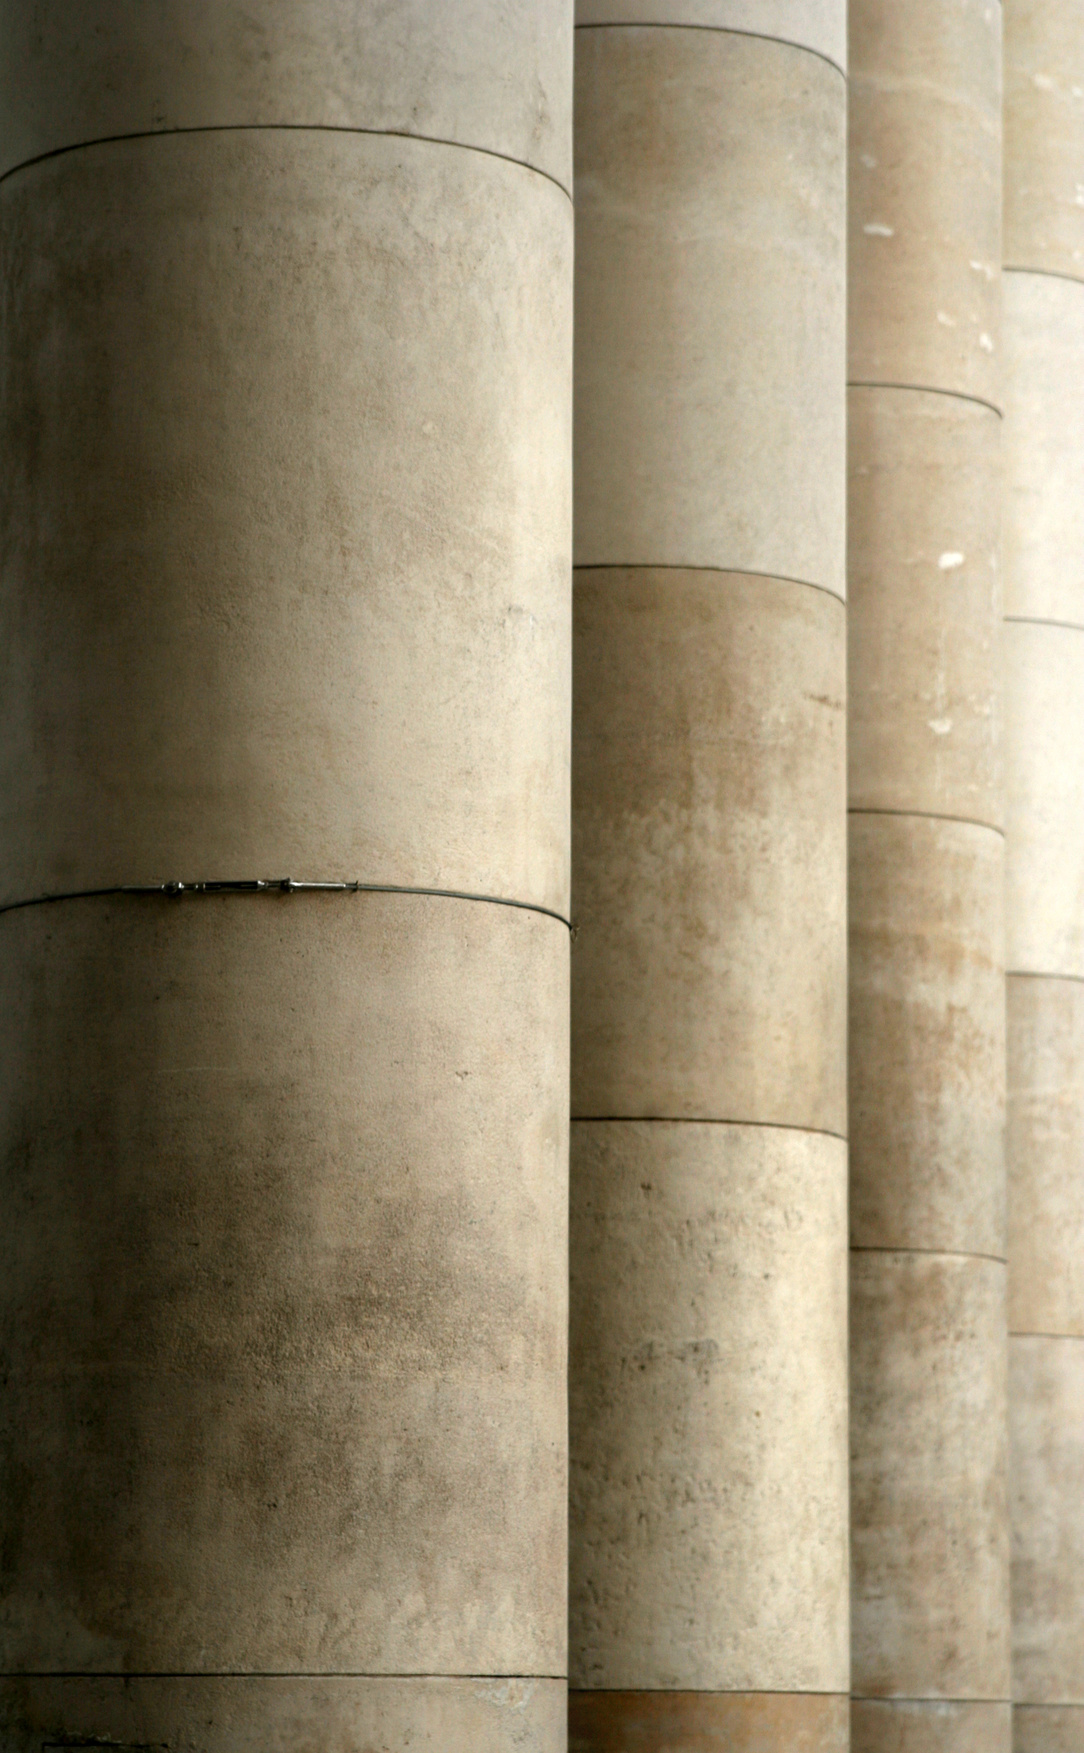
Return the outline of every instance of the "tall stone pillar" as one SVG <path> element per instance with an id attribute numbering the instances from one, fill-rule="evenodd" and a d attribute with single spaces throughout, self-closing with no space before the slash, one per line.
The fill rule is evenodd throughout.
<path id="1" fill-rule="evenodd" d="M 847 1593 L 844 824 L 844 6 L 760 0 L 581 0 L 577 38 L 576 546 L 573 825 L 573 1101 L 570 1401 L 570 1748 L 576 1753 L 677 1753 L 724 1746 L 736 1753 L 838 1753 L 847 1745 Z"/>
<path id="2" fill-rule="evenodd" d="M 1084 410 L 1080 392 L 1084 350 L 1084 13 L 1070 0 L 1007 0 L 1005 15 L 1005 463 L 1007 840 L 1010 1494 L 1012 1524 L 1014 1745 L 1018 1753 L 1084 1753 Z"/>
<path id="3" fill-rule="evenodd" d="M 0 693 L 0 1028 L 3 1552 L 0 1741 L 10 1753 L 84 1744 L 258 1753 L 406 1748 L 447 1753 L 559 1753 L 565 1733 L 567 911 L 571 234 L 568 180 L 572 24 L 563 1 L 246 0 L 9 1 L 0 23 L 0 216 L 3 312 Z M 372 884 L 375 891 L 119 893 L 124 885 L 282 878 Z"/>
<path id="4" fill-rule="evenodd" d="M 994 0 L 852 0 L 850 147 L 850 452 L 849 569 L 851 1010 L 850 1014 L 853 1745 L 857 1753 L 1007 1753 L 1010 1738 L 1007 1515 L 1005 1475 L 1004 994 L 999 531 L 1000 8 Z"/>

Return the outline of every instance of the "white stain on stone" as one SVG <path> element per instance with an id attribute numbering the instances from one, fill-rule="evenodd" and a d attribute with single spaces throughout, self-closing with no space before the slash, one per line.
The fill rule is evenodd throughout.
<path id="1" fill-rule="evenodd" d="M 942 311 L 937 311 L 937 321 L 942 325 L 953 328 L 957 326 L 956 320 L 946 313 Z"/>
<path id="2" fill-rule="evenodd" d="M 994 344 L 991 337 L 987 333 L 983 332 L 979 337 L 979 345 L 982 350 L 988 353 L 993 353 L 994 349 Z"/>
<path id="3" fill-rule="evenodd" d="M 938 563 L 939 567 L 943 572 L 955 569 L 963 565 L 965 558 L 964 554 L 956 551 L 946 551 L 940 555 Z"/>
<path id="4" fill-rule="evenodd" d="M 943 736 L 948 734 L 951 730 L 953 726 L 953 720 L 950 718 L 939 718 L 927 721 L 929 728 L 938 736 Z"/>
<path id="5" fill-rule="evenodd" d="M 878 222 L 863 225 L 863 230 L 866 235 L 873 237 L 882 237 L 889 238 L 895 235 L 893 228 Z"/>

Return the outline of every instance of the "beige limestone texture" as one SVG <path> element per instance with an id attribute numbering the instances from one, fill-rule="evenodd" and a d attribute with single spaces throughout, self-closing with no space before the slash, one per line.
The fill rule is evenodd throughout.
<path id="1" fill-rule="evenodd" d="M 591 1688 L 842 1692 L 848 1682 L 845 1144 L 836 1138 L 769 1127 L 609 1121 L 573 1123 L 571 1173 L 570 1490 L 571 1520 L 570 1685 Z"/>
<path id="2" fill-rule="evenodd" d="M 494 157 L 410 140 L 300 131 L 165 135 L 58 156 L 8 179 L 0 192 L 4 348 L 0 712 L 0 899 L 114 883 L 261 876 L 360 879 L 480 891 L 566 909 L 568 842 L 571 207 L 553 183 Z"/>
<path id="3" fill-rule="evenodd" d="M 1051 620 L 1084 626 L 1084 401 L 1077 389 L 1084 376 L 1084 286 L 1046 274 L 1010 272 L 1004 278 L 1004 536 L 1005 606 L 1007 615 Z"/>
<path id="4" fill-rule="evenodd" d="M 1006 884 L 1007 962 L 1009 971 L 1084 976 L 1084 630 L 1019 622 L 1005 625 L 1007 815 Z"/>
<path id="5" fill-rule="evenodd" d="M 1001 6 L 994 0 L 907 0 L 850 0 L 849 202 L 849 377 L 858 381 L 921 386 L 964 394 L 999 403 L 999 286 L 1001 259 Z"/>
<path id="6" fill-rule="evenodd" d="M 577 26 L 622 25 L 672 26 L 741 32 L 770 38 L 814 51 L 846 71 L 846 0 L 576 0 Z"/>
<path id="7" fill-rule="evenodd" d="M 1000 827 L 1003 815 L 999 421 L 991 409 L 960 398 L 882 388 L 858 388 L 849 395 L 849 536 L 848 540 L 849 796 L 852 807 L 947 815 Z"/>
<path id="8" fill-rule="evenodd" d="M 268 1676 L 118 1678 L 53 1676 L 0 1679 L 0 1727 L 5 1753 L 29 1753 L 75 1745 L 112 1748 L 117 1753 L 263 1753 L 512 1753 L 553 1753 L 564 1745 L 566 1687 L 560 1680 Z"/>
<path id="9" fill-rule="evenodd" d="M 1010 1332 L 1084 1336 L 1084 981 L 1010 975 L 1007 985 L 1008 1086 L 1008 1299 Z"/>
<path id="10" fill-rule="evenodd" d="M 601 568 L 577 571 L 575 591 L 574 815 L 573 1114 L 596 1116 L 731 1119 L 846 1130 L 844 610 L 834 595 L 792 583 L 704 571 Z"/>
<path id="11" fill-rule="evenodd" d="M 1017 1706 L 1013 1713 L 1013 1753 L 1084 1753 L 1084 1705 L 1050 1706 Z"/>
<path id="12" fill-rule="evenodd" d="M 1012 1753 L 1011 1706 L 1006 1702 L 990 1703 L 856 1699 L 852 1705 L 850 1753 Z"/>
<path id="13" fill-rule="evenodd" d="M 531 910 L 415 896 L 234 896 L 76 901 L 15 911 L 0 919 L 0 1107 L 6 1222 L 0 1237 L 7 1584 L 0 1626 L 0 1670 L 44 1672 L 309 1672 L 561 1675 L 565 1657 L 567 932 Z"/>
<path id="14" fill-rule="evenodd" d="M 1003 840 L 989 828 L 922 817 L 856 813 L 850 826 L 850 1102 L 852 1239 L 859 1246 L 955 1250 L 1005 1256 L 1004 1156 L 1005 1009 L 1003 943 Z"/>
<path id="15" fill-rule="evenodd" d="M 572 0 L 456 0 L 453 6 L 422 0 L 247 0 L 241 6 L 216 0 L 82 0 L 8 0 L 0 13 L 0 174 L 38 155 L 119 135 L 226 127 L 315 127 L 420 135 L 487 150 L 534 166 L 567 186 L 571 180 Z"/>
<path id="16" fill-rule="evenodd" d="M 851 1255 L 851 1339 L 853 1688 L 857 1697 L 995 1701 L 1009 1697 L 1008 1529 L 1006 1491 L 1005 1268 L 993 1260 L 958 1255 L 870 1250 Z M 947 1741 L 932 1736 L 928 1745 L 943 1749 Z"/>
<path id="17" fill-rule="evenodd" d="M 1006 263 L 1084 278 L 1084 183 L 1080 166 L 1084 160 L 1084 11 L 1070 0 L 1004 0 L 1004 118 L 1005 150 L 1004 209 Z"/>
<path id="18" fill-rule="evenodd" d="M 835 68 L 790 46 L 727 32 L 671 29 L 579 31 L 576 78 L 576 560 L 583 565 L 718 567 L 799 579 L 842 594 L 844 531 L 844 84 Z"/>
<path id="19" fill-rule="evenodd" d="M 848 1753 L 848 1699 L 840 1696 L 808 1694 L 731 1693 L 675 1691 L 572 1691 L 569 1695 L 569 1753 L 718 1753 L 721 1748 L 727 1753 Z"/>
<path id="20" fill-rule="evenodd" d="M 1010 1474 L 1012 1522 L 1013 1697 L 1020 1702 L 1084 1705 L 1084 1352 L 1084 1338 L 1012 1334 L 1009 1341 Z"/>

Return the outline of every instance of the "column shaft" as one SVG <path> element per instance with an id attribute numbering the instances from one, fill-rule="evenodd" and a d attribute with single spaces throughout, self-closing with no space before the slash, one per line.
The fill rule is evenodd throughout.
<path id="1" fill-rule="evenodd" d="M 4 480 L 0 489 L 0 1018 L 4 1559 L 0 1742 L 15 1753 L 63 1744 L 199 1747 L 202 1753 L 415 1746 L 436 1753 L 559 1753 L 565 1716 L 567 930 L 571 369 L 570 18 L 562 0 L 526 7 L 476 0 L 447 16 L 420 0 L 82 5 L 5 8 L 0 146 Z M 285 877 L 384 884 L 381 893 L 117 894 L 122 885 Z"/>
<path id="2" fill-rule="evenodd" d="M 999 515 L 1000 10 L 993 2 L 851 0 L 849 448 L 850 947 L 852 1579 L 853 1747 L 865 1753 L 1001 1753 L 1009 1747 L 1007 1518 L 1005 1472 L 1004 1006 Z"/>
<path id="3" fill-rule="evenodd" d="M 576 101 L 577 242 L 573 1057 L 570 1596 L 570 1747 L 579 1753 L 727 1748 L 834 1753 L 846 1746 L 847 1629 L 845 1409 L 843 343 L 843 8 L 752 0 L 589 2 L 578 11 Z"/>
<path id="4" fill-rule="evenodd" d="M 1078 388 L 1084 363 L 1084 16 L 1064 0 L 1010 0 L 1005 10 L 1005 450 L 1007 830 L 1009 1286 L 1014 1745 L 1020 1753 L 1082 1753 L 1084 1745 L 1084 845 L 1084 413 Z"/>

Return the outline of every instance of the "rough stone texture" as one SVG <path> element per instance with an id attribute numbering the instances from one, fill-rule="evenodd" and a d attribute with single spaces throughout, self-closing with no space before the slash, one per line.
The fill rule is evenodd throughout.
<path id="1" fill-rule="evenodd" d="M 1006 885 L 1007 964 L 1011 971 L 1084 976 L 1084 630 L 1017 622 L 1006 627 L 1007 814 Z"/>
<path id="2" fill-rule="evenodd" d="M 1028 1702 L 1084 1705 L 1084 1439 L 1084 1338 L 1010 1335 L 1009 1346 L 1010 1467 L 1012 1527 L 1013 1696 Z"/>
<path id="3" fill-rule="evenodd" d="M 607 1692 L 569 1691 L 569 1753 L 718 1753 L 719 1748 L 731 1753 L 848 1753 L 847 1697 L 807 1695 L 629 1691 Z"/>
<path id="4" fill-rule="evenodd" d="M 0 1670 L 561 1674 L 565 1649 L 566 1040 L 567 934 L 557 922 L 526 910 L 414 896 L 299 896 L 78 901 L 8 913 L 0 922 L 3 1227 L 3 1511 L 7 1537 Z"/>
<path id="5" fill-rule="evenodd" d="M 852 1255 L 851 1314 L 853 1687 L 857 1696 L 995 1700 L 1009 1697 L 1008 1531 L 1005 1468 L 1006 1419 L 1004 1266 L 990 1259 L 871 1250 Z M 945 1749 L 954 1743 L 933 1730 L 927 1742 L 899 1740 L 895 1745 Z M 892 1741 L 868 1740 L 879 1751 Z"/>
<path id="6" fill-rule="evenodd" d="M 872 1700 L 855 1700 L 852 1708 L 850 1753 L 1008 1753 L 1015 1745 L 1012 1735 L 1011 1707 L 1007 1702 L 975 1703 L 952 1701 Z"/>
<path id="7" fill-rule="evenodd" d="M 911 816 L 853 815 L 850 833 L 850 1083 L 852 1240 L 859 1246 L 957 1250 L 1005 1256 L 1004 1161 L 1005 1012 L 1003 946 L 1003 840 L 993 830 L 964 823 Z"/>
<path id="8" fill-rule="evenodd" d="M 846 1132 L 845 720 L 845 630 L 843 605 L 831 594 L 788 582 L 712 572 L 603 568 L 578 571 L 575 595 L 574 843 L 576 940 L 573 953 L 573 1114 L 762 1121 Z"/>
<path id="9" fill-rule="evenodd" d="M 456 0 L 455 6 L 434 6 L 427 0 L 249 0 L 242 7 L 215 0 L 97 0 L 8 0 L 0 16 L 0 173 L 43 153 L 118 135 L 222 127 L 317 127 L 411 134 L 480 148 L 535 166 L 568 187 L 570 176 L 572 9 L 569 0 Z"/>
<path id="10" fill-rule="evenodd" d="M 51 159 L 9 179 L 0 193 L 6 369 L 0 415 L 4 451 L 0 802 L 0 898 L 110 883 L 244 876 L 346 877 L 483 891 L 566 909 L 568 860 L 570 203 L 552 183 L 493 157 L 414 141 L 309 132 L 240 131 L 121 142 Z"/>
<path id="11" fill-rule="evenodd" d="M 1003 813 L 999 421 L 991 409 L 956 397 L 862 387 L 850 391 L 848 596 L 849 792 L 851 806 L 954 816 L 1000 827 Z"/>
<path id="12" fill-rule="evenodd" d="M 1084 1336 L 1084 982 L 1074 980 L 1010 976 L 1007 987 L 1008 1037 L 1008 1299 L 1010 1332 Z"/>
<path id="13" fill-rule="evenodd" d="M 846 68 L 846 0 L 576 0 L 576 25 L 656 25 L 747 32 L 807 48 L 833 62 L 843 72 Z"/>
<path id="14" fill-rule="evenodd" d="M 1005 0 L 1005 78 L 1004 111 L 1005 154 L 1004 197 L 1006 263 L 1084 278 L 1084 228 L 1082 224 L 1084 141 L 1084 15 L 1079 7 L 1061 0 Z"/>
<path id="15" fill-rule="evenodd" d="M 609 1121 L 573 1123 L 570 1382 L 571 1523 L 570 1638 L 573 1686 L 812 1692 L 844 1691 L 848 1675 L 846 1355 L 846 1146 L 838 1139 L 767 1127 Z"/>
<path id="16" fill-rule="evenodd" d="M 949 390 L 999 403 L 1001 17 L 996 0 L 907 0 L 851 0 L 850 15 L 849 191 L 850 379 Z"/>
<path id="17" fill-rule="evenodd" d="M 1077 390 L 1084 377 L 1084 286 L 1043 274 L 1013 272 L 1004 278 L 1005 414 L 1003 434 L 1005 613 L 1084 626 L 1084 498 L 1079 487 L 1084 474 L 1084 399 Z"/>
<path id="18" fill-rule="evenodd" d="M 1013 1753 L 1084 1753 L 1084 1705 L 1059 1707 L 1055 1706 L 1017 1706 L 1013 1713 Z"/>
<path id="19" fill-rule="evenodd" d="M 580 31 L 577 54 L 576 559 L 582 565 L 719 567 L 798 579 L 843 593 L 844 503 L 843 451 L 845 86 L 836 68 L 790 46 L 723 31 L 630 29 Z M 780 517 L 780 482 L 786 482 L 787 516 Z"/>
<path id="20" fill-rule="evenodd" d="M 111 1748 L 117 1753 L 406 1753 L 553 1753 L 565 1745 L 566 1691 L 564 1681 L 354 1677 L 297 1677 L 87 1678 L 31 1678 L 0 1681 L 0 1727 L 5 1753 L 33 1753 L 81 1745 Z"/>

